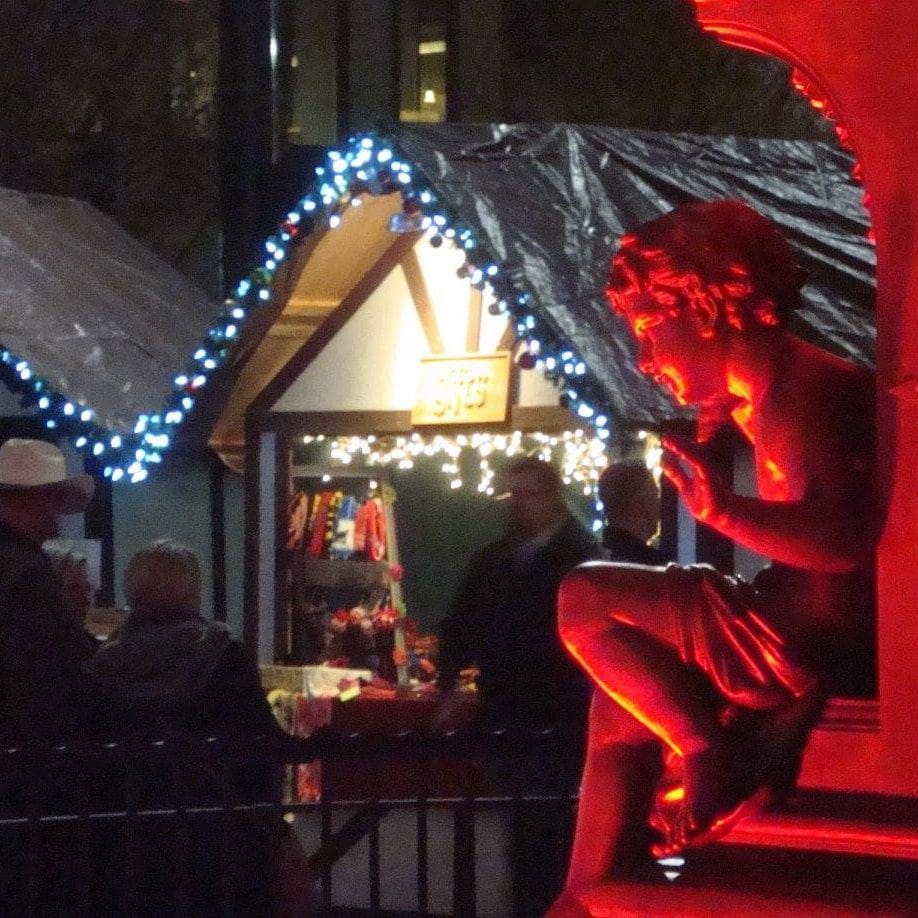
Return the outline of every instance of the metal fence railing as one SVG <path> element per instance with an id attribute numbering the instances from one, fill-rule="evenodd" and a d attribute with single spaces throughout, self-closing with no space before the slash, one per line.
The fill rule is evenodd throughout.
<path id="1" fill-rule="evenodd" d="M 481 862 L 476 823 L 481 814 L 546 810 L 570 814 L 574 804 L 568 792 L 492 792 L 471 780 L 454 782 L 446 794 L 434 779 L 443 762 L 450 762 L 456 776 L 474 776 L 485 759 L 567 740 L 552 733 L 465 730 L 450 734 L 408 730 L 396 735 L 344 734 L 325 727 L 308 739 L 275 737 L 238 741 L 230 737 L 191 738 L 175 734 L 45 746 L 8 745 L 0 750 L 0 855 L 4 868 L 0 882 L 0 913 L 130 914 L 289 914 L 330 911 L 335 907 L 332 877 L 337 865 L 366 848 L 365 870 L 348 873 L 348 883 L 366 883 L 360 898 L 371 913 L 384 911 L 387 889 L 394 881 L 383 866 L 381 828 L 387 818 L 400 813 L 399 826 L 410 825 L 410 838 L 400 837 L 398 847 L 414 847 L 413 857 L 399 857 L 399 885 L 406 887 L 406 863 L 412 863 L 413 901 L 403 908 L 425 915 L 436 911 L 475 916 L 480 899 L 475 866 Z M 319 799 L 296 802 L 277 793 L 281 769 L 320 759 L 324 789 Z M 442 835 L 444 814 L 451 829 L 451 897 L 445 909 L 441 889 L 432 897 L 431 868 L 443 877 L 442 850 L 431 855 L 432 818 Z M 410 779 L 391 794 L 386 775 L 407 765 Z M 363 779 L 346 790 L 339 778 L 357 763 Z"/>

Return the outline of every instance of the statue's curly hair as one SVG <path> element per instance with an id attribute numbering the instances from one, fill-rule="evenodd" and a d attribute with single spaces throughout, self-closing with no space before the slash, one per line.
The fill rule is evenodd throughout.
<path id="1" fill-rule="evenodd" d="M 612 260 L 606 294 L 612 308 L 621 311 L 625 295 L 652 290 L 658 302 L 676 312 L 686 304 L 709 321 L 710 328 L 725 323 L 741 331 L 754 326 L 784 328 L 792 311 L 802 306 L 800 291 L 807 273 L 800 268 L 786 239 L 772 222 L 742 202 L 733 199 L 710 202 L 692 202 L 678 206 L 670 212 L 644 224 L 622 237 L 619 248 Z"/>

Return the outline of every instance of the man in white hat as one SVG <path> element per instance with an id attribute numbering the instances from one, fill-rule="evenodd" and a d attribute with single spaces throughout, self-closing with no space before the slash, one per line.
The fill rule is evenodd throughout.
<path id="1" fill-rule="evenodd" d="M 66 615 L 50 562 L 42 550 L 42 543 L 58 534 L 59 516 L 83 511 L 91 500 L 94 482 L 88 474 L 68 477 L 62 452 L 52 444 L 37 440 L 11 439 L 0 446 L 0 731 L 6 735 L 49 737 L 87 726 L 102 702 L 81 670 L 88 647 L 77 625 Z"/>

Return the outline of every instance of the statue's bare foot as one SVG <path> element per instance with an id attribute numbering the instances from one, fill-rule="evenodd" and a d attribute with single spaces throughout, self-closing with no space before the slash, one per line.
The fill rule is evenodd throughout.
<path id="1" fill-rule="evenodd" d="M 736 744 L 729 742 L 725 736 L 723 740 L 699 752 L 686 755 L 683 759 L 683 778 L 685 794 L 683 803 L 687 821 L 687 830 L 691 833 L 702 831 L 714 822 L 718 814 L 731 810 L 750 791 L 749 778 L 754 772 L 754 762 L 743 756 Z"/>
<path id="2" fill-rule="evenodd" d="M 685 848 L 702 847 L 724 836 L 737 824 L 766 810 L 772 803 L 775 797 L 774 793 L 770 787 L 758 787 L 748 796 L 737 802 L 733 808 L 725 812 L 719 812 L 705 830 L 694 829 L 686 839 Z"/>
<path id="3" fill-rule="evenodd" d="M 683 762 L 683 795 L 679 806 L 668 821 L 665 841 L 653 847 L 655 857 L 664 857 L 711 842 L 725 834 L 740 820 L 762 809 L 770 802 L 771 794 L 765 788 L 756 788 L 753 782 L 755 763 L 730 744 L 726 742 L 684 757 Z"/>

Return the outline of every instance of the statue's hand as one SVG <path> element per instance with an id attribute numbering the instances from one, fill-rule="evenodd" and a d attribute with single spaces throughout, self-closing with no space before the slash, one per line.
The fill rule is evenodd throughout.
<path id="1" fill-rule="evenodd" d="M 664 454 L 662 461 L 662 470 L 670 482 L 675 486 L 687 507 L 696 519 L 718 528 L 724 516 L 728 492 L 716 471 L 712 469 L 699 446 L 686 438 L 665 435 L 663 439 Z M 680 460 L 686 464 L 688 471 L 680 464 Z"/>

